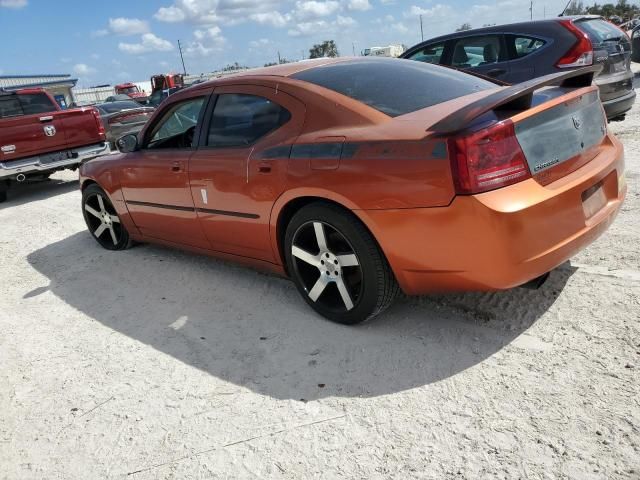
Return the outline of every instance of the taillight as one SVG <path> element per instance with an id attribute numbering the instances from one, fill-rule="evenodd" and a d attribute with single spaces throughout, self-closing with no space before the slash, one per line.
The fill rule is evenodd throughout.
<path id="1" fill-rule="evenodd" d="M 495 189 L 516 183 L 531 176 L 524 154 L 516 137 L 513 121 L 505 120 L 489 127 L 469 134 L 449 139 L 449 150 L 457 194 L 474 194 Z"/>
<path id="2" fill-rule="evenodd" d="M 587 66 L 592 65 L 594 57 L 593 46 L 586 33 L 581 30 L 570 20 L 562 20 L 559 23 L 576 37 L 576 42 L 568 52 L 557 62 L 556 66 L 560 68 L 567 68 Z"/>
<path id="3" fill-rule="evenodd" d="M 92 113 L 96 122 L 99 135 L 105 135 L 105 129 L 103 124 L 99 113 L 97 109 L 93 108 L 91 109 Z"/>

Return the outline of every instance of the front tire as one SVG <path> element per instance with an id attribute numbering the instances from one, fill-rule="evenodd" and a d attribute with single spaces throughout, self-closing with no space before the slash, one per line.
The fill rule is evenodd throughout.
<path id="1" fill-rule="evenodd" d="M 97 242 L 104 248 L 110 250 L 122 250 L 130 247 L 132 243 L 126 229 L 122 223 L 116 211 L 105 192 L 96 184 L 91 184 L 83 191 L 82 198 L 82 210 L 85 221 L 89 231 Z"/>
<path id="2" fill-rule="evenodd" d="M 318 202 L 304 207 L 295 214 L 287 227 L 284 243 L 285 257 L 289 273 L 302 297 L 319 314 L 337 323 L 352 325 L 369 320 L 381 313 L 392 303 L 399 291 L 397 282 L 386 259 L 371 234 L 354 215 L 334 205 Z"/>

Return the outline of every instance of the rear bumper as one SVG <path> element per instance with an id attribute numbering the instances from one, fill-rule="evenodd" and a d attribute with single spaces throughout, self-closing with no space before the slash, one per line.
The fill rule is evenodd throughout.
<path id="1" fill-rule="evenodd" d="M 78 165 L 84 161 L 98 156 L 105 155 L 110 153 L 110 148 L 108 143 L 103 142 L 96 144 L 73 149 L 15 160 L 0 162 L 0 178 L 10 178 L 20 174 L 25 174 L 61 169 Z"/>
<path id="2" fill-rule="evenodd" d="M 501 290 L 519 286 L 557 267 L 593 241 L 609 227 L 619 210 L 626 192 L 623 151 L 622 145 L 612 137 L 595 159 L 577 170 L 546 186 L 542 186 L 533 179 L 490 192 L 472 196 L 457 196 L 448 207 L 396 210 L 362 211 L 358 212 L 371 229 L 381 245 L 402 288 L 408 294 L 421 294 L 438 291 Z M 604 206 L 587 219 L 582 198 L 583 192 L 601 182 L 606 198 Z"/>
<path id="3" fill-rule="evenodd" d="M 636 92 L 633 90 L 622 96 L 603 102 L 603 106 L 607 117 L 609 120 L 625 113 L 631 109 L 635 101 L 636 97 Z"/>

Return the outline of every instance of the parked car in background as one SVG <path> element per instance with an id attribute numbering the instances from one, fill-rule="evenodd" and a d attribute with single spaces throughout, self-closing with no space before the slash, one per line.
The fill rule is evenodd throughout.
<path id="1" fill-rule="evenodd" d="M 45 177 L 58 170 L 67 169 L 74 169 L 83 161 L 109 152 L 109 147 L 105 140 L 105 131 L 97 109 L 91 107 L 62 110 L 50 94 L 42 89 L 33 88 L 14 91 L 0 91 L 0 201 L 6 200 L 8 187 L 13 182 L 21 182 L 30 177 Z"/>
<path id="2" fill-rule="evenodd" d="M 148 97 L 147 93 L 140 90 L 138 86 L 134 84 L 129 82 L 129 83 L 120 84 L 115 86 L 115 94 L 124 94 L 136 101 L 143 104 L 147 102 Z"/>
<path id="3" fill-rule="evenodd" d="M 630 35 L 631 40 L 632 44 L 632 61 L 635 62 L 640 63 L 640 24 L 639 26 L 634 27 Z"/>
<path id="4" fill-rule="evenodd" d="M 125 101 L 110 102 L 94 105 L 100 113 L 101 118 L 106 130 L 106 139 L 109 143 L 112 150 L 116 149 L 115 143 L 118 139 L 126 134 L 136 133 L 141 130 L 144 125 L 154 112 L 154 108 L 143 106 L 129 99 Z"/>
<path id="5" fill-rule="evenodd" d="M 149 97 L 147 102 L 147 106 L 154 107 L 158 106 L 167 98 L 180 90 L 183 87 L 173 87 L 168 89 L 160 90 L 155 90 Z"/>
<path id="6" fill-rule="evenodd" d="M 598 16 L 573 16 L 490 27 L 459 32 L 425 41 L 407 50 L 401 58 L 445 65 L 480 74 L 510 83 L 517 83 L 548 74 L 591 65 L 599 65 L 603 68 L 594 80 L 599 87 L 601 100 L 609 119 L 621 116 L 631 108 L 635 100 L 636 94 L 633 88 L 633 74 L 630 67 L 631 55 L 631 43 L 626 34 L 617 27 Z"/>
<path id="7" fill-rule="evenodd" d="M 128 101 L 131 101 L 131 97 L 125 94 L 115 94 L 117 95 L 112 95 L 108 97 L 103 101 L 105 102 Z"/>
<path id="8" fill-rule="evenodd" d="M 85 162 L 81 167 L 82 209 L 90 235 L 104 248 L 121 251 L 135 240 L 161 243 L 233 260 L 291 277 L 304 300 L 321 315 L 346 325 L 364 321 L 387 309 L 401 288 L 407 295 L 456 290 L 500 290 L 527 284 L 539 286 L 550 272 L 606 231 L 619 210 L 625 195 L 623 145 L 609 132 L 596 87 L 592 83 L 595 67 L 561 73 L 507 87 L 452 69 L 410 61 L 376 57 L 326 58 L 248 71 L 183 89 L 163 103 L 141 132 L 118 140 L 123 154 Z"/>

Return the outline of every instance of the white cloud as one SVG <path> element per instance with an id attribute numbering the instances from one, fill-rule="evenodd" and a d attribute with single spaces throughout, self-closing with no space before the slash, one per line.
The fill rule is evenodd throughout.
<path id="1" fill-rule="evenodd" d="M 134 35 L 148 33 L 149 31 L 149 26 L 147 22 L 136 18 L 129 18 L 120 17 L 116 18 L 109 18 L 108 28 L 113 34 L 125 36 L 126 35 Z"/>
<path id="2" fill-rule="evenodd" d="M 80 76 L 87 76 L 91 74 L 96 72 L 96 70 L 86 64 L 82 63 L 78 63 L 73 66 L 73 73 Z"/>
<path id="3" fill-rule="evenodd" d="M 90 56 L 92 59 L 97 60 L 100 58 L 100 55 L 96 53 L 92 53 Z"/>
<path id="4" fill-rule="evenodd" d="M 93 31 L 90 34 L 92 38 L 96 38 L 101 37 L 108 35 L 109 31 L 106 29 L 101 29 Z"/>
<path id="5" fill-rule="evenodd" d="M 337 26 L 342 28 L 351 27 L 358 24 L 357 23 L 352 17 L 338 15 L 336 20 L 336 24 Z"/>
<path id="6" fill-rule="evenodd" d="M 264 47 L 272 43 L 271 42 L 270 40 L 265 38 L 260 38 L 262 39 L 251 41 L 249 43 L 250 47 L 256 48 L 260 47 Z"/>
<path id="7" fill-rule="evenodd" d="M 273 11 L 271 12 L 267 12 L 251 14 L 249 18 L 257 23 L 270 26 L 277 27 L 281 27 L 285 26 L 288 22 L 288 18 L 277 11 Z"/>
<path id="8" fill-rule="evenodd" d="M 154 51 L 171 51 L 175 47 L 168 41 L 159 37 L 152 33 L 146 33 L 141 36 L 141 43 L 119 43 L 118 48 L 123 52 L 131 54 L 141 54 Z"/>
<path id="9" fill-rule="evenodd" d="M 328 16 L 336 12 L 340 9 L 340 5 L 337 1 L 331 0 L 322 1 L 310 0 L 298 0 L 296 4 L 294 12 L 295 17 L 301 20 L 311 20 Z"/>
<path id="10" fill-rule="evenodd" d="M 347 9 L 353 11 L 365 11 L 371 9 L 371 4 L 370 6 L 369 0 L 349 0 L 348 4 L 347 5 Z"/>
<path id="11" fill-rule="evenodd" d="M 28 2 L 27 0 L 0 0 L 0 7 L 10 8 L 14 9 L 18 9 L 23 8 L 27 6 Z"/>
<path id="12" fill-rule="evenodd" d="M 195 57 L 205 57 L 210 55 L 214 52 L 221 51 L 226 42 L 221 30 L 218 26 L 214 26 L 201 30 L 199 29 L 194 31 L 194 41 L 185 45 L 184 52 L 186 56 Z"/>
<path id="13" fill-rule="evenodd" d="M 154 15 L 155 19 L 163 22 L 172 23 L 182 22 L 186 19 L 186 15 L 180 8 L 173 6 L 168 7 L 161 7 Z"/>

